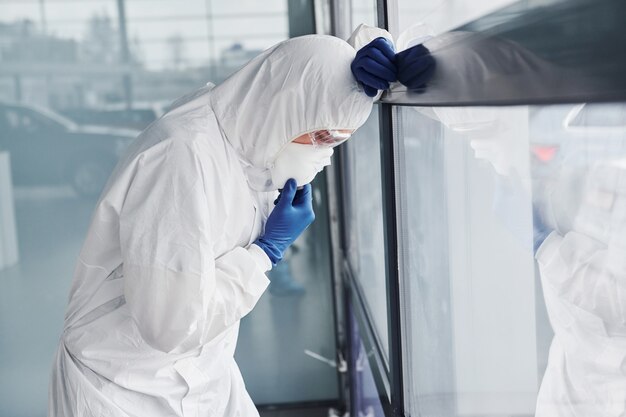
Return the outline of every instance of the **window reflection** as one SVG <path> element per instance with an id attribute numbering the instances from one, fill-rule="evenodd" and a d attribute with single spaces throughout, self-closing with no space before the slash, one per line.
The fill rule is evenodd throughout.
<path id="1" fill-rule="evenodd" d="M 365 346 L 358 322 L 350 305 L 351 312 L 349 316 L 351 333 L 350 335 L 351 345 L 351 366 L 350 366 L 352 386 L 351 395 L 351 405 L 354 410 L 354 415 L 365 417 L 385 417 L 380 395 L 375 380 L 370 361 L 377 354 L 373 348 L 368 351 Z"/>
<path id="2" fill-rule="evenodd" d="M 349 260 L 365 297 L 370 317 L 374 324 L 384 352 L 388 354 L 388 337 L 386 284 L 383 211 L 382 178 L 379 138 L 379 113 L 376 105 L 365 125 L 360 128 L 346 144 L 349 169 L 349 182 L 346 187 L 349 193 L 350 199 L 346 212 L 351 216 L 347 219 L 349 226 Z"/>
<path id="3" fill-rule="evenodd" d="M 517 107 L 465 108 L 401 108 L 400 113 L 405 159 L 404 185 L 408 226 L 402 240 L 409 253 L 406 282 L 409 313 L 404 323 L 410 336 L 410 357 L 407 369 L 411 408 L 426 415 L 524 415 L 541 417 L 559 415 L 568 409 L 587 416 L 606 415 L 609 408 L 623 412 L 626 376 L 620 367 L 626 355 L 623 343 L 625 310 L 621 307 L 626 296 L 621 279 L 626 272 L 624 183 L 626 164 L 626 120 L 623 103 Z"/>
<path id="4" fill-rule="evenodd" d="M 374 0 L 351 0 L 351 7 L 352 29 L 356 28 L 359 24 L 363 23 L 372 26 L 377 26 L 377 2 Z"/>
<path id="5" fill-rule="evenodd" d="M 417 2 L 409 0 L 398 0 L 398 33 L 407 29 L 417 22 L 422 22 L 426 24 L 433 30 L 436 35 L 451 30 L 513 3 L 515 3 L 515 0 L 487 0 L 471 1 L 465 0 L 457 1 L 439 0 L 435 2 Z"/>

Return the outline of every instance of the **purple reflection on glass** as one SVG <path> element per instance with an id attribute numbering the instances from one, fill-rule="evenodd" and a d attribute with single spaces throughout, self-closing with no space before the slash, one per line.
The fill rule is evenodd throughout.
<path id="1" fill-rule="evenodd" d="M 351 335 L 351 365 L 350 369 L 352 382 L 352 416 L 365 417 L 385 417 L 380 399 L 368 358 L 368 354 L 361 339 L 359 327 L 356 319 L 352 311 L 352 305 L 350 305 Z"/>

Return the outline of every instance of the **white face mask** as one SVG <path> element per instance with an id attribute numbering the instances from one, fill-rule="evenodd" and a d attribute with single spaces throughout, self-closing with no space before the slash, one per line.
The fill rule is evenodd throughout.
<path id="1" fill-rule="evenodd" d="M 334 153 L 333 148 L 294 143 L 293 142 L 286 145 L 277 157 L 273 165 L 270 169 L 272 182 L 276 189 L 282 188 L 289 178 L 294 178 L 298 186 L 302 186 L 312 181 L 317 174 L 322 171 L 324 167 L 331 164 L 331 157 Z"/>

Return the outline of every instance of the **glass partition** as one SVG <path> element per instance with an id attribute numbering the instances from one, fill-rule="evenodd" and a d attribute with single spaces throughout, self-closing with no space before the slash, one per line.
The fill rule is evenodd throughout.
<path id="1" fill-rule="evenodd" d="M 305 402 L 320 402 L 336 400 L 338 393 L 338 383 L 336 365 L 335 329 L 333 319 L 333 295 L 331 289 L 331 264 L 328 244 L 330 240 L 328 226 L 329 222 L 324 175 L 319 175 L 312 183 L 316 220 L 298 239 L 288 251 L 283 261 L 273 268 L 268 274 L 271 282 L 269 288 L 250 314 L 242 320 L 236 358 L 248 390 L 257 405 L 269 405 Z"/>
<path id="2" fill-rule="evenodd" d="M 381 102 L 394 106 L 393 139 L 374 127 L 381 147 L 393 140 L 394 166 L 386 166 L 397 182 L 402 332 L 402 350 L 405 414 L 424 417 L 457 416 L 475 417 L 583 415 L 621 415 L 626 403 L 624 287 L 622 278 L 626 273 L 625 213 L 626 119 L 624 100 L 624 54 L 615 48 L 623 44 L 623 2 L 532 0 L 410 2 L 386 2 L 390 28 L 400 50 L 425 41 L 437 66 L 425 89 L 413 91 L 396 82 Z M 380 167 L 368 145 L 354 141 L 348 144 L 346 201 L 349 259 L 372 329 L 382 335 L 382 309 L 394 311 L 381 297 L 385 287 L 363 285 L 384 274 L 384 258 L 378 257 L 379 268 L 367 266 L 369 254 L 359 252 L 385 241 L 375 218 L 382 208 Z M 381 203 L 365 210 L 363 198 Z"/>
<path id="3" fill-rule="evenodd" d="M 626 55 L 619 47 L 626 42 L 626 30 L 621 19 L 626 13 L 626 3 L 620 0 L 587 0 L 571 1 L 549 0 L 503 1 L 441 1 L 432 5 L 428 2 L 399 2 L 398 14 L 401 24 L 389 23 L 399 51 L 421 44 L 427 48 L 435 63 L 425 88 L 412 89 L 396 82 L 382 100 L 388 103 L 421 106 L 525 105 L 550 103 L 605 102 L 622 100 L 626 93 L 626 82 L 623 75 L 626 70 Z"/>
<path id="4" fill-rule="evenodd" d="M 365 338 L 360 327 L 353 306 L 349 303 L 350 313 L 349 317 L 350 323 L 350 332 L 351 350 L 350 354 L 351 388 L 351 405 L 352 415 L 375 417 L 385 417 L 385 414 L 379 391 L 376 382 L 371 361 L 376 361 L 376 354 L 373 347 L 366 347 Z M 378 363 L 373 363 L 375 368 Z"/>
<path id="5" fill-rule="evenodd" d="M 347 150 L 348 180 L 345 186 L 350 201 L 345 207 L 348 237 L 348 258 L 365 300 L 369 317 L 373 323 L 384 354 L 388 356 L 388 333 L 384 235 L 383 203 L 382 188 L 379 129 L 379 112 L 376 105 L 368 120 L 345 145 Z"/>
<path id="6" fill-rule="evenodd" d="M 353 30 L 361 24 L 365 24 L 371 26 L 377 26 L 377 4 L 376 0 L 350 0 L 351 7 L 352 29 Z"/>
<path id="7" fill-rule="evenodd" d="M 473 1 L 469 0 L 453 1 L 444 1 L 442 0 L 434 2 L 406 0 L 397 0 L 398 22 L 393 22 L 392 29 L 399 34 L 417 24 L 423 24 L 427 25 L 433 35 L 437 35 L 459 27 L 478 18 L 511 4 L 515 3 L 518 0 L 483 0 Z"/>
<path id="8" fill-rule="evenodd" d="M 624 103 L 594 104 L 503 107 L 441 108 L 403 107 L 399 111 L 402 205 L 407 227 L 402 231 L 404 304 L 406 398 L 411 416 L 552 416 L 575 410 L 582 415 L 598 410 L 623 409 L 624 401 L 624 312 L 625 240 L 626 116 Z"/>

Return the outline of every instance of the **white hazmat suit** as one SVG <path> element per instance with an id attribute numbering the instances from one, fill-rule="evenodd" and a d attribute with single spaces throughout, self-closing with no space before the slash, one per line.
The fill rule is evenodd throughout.
<path id="1" fill-rule="evenodd" d="M 261 234 L 276 194 L 271 179 L 271 166 L 283 147 L 297 136 L 318 129 L 358 129 L 369 116 L 373 102 L 359 88 L 349 69 L 356 51 L 344 41 L 333 37 L 314 35 L 287 40 L 261 54 L 219 86 L 204 88 L 179 100 L 171 111 L 147 128 L 133 144 L 114 171 L 98 203 L 76 267 L 62 335 L 53 367 L 49 401 L 49 417 L 203 416 L 258 416 L 233 357 L 241 318 L 251 310 L 269 283 L 264 273 L 272 266 L 267 255 L 252 242 Z"/>
<path id="2" fill-rule="evenodd" d="M 536 417 L 626 417 L 626 159 L 608 162 L 602 161 L 591 168 L 582 190 L 582 200 L 570 231 L 553 231 L 542 244 L 537 253 L 546 304 L 555 336 L 551 345 L 548 365 L 538 397 Z"/>

